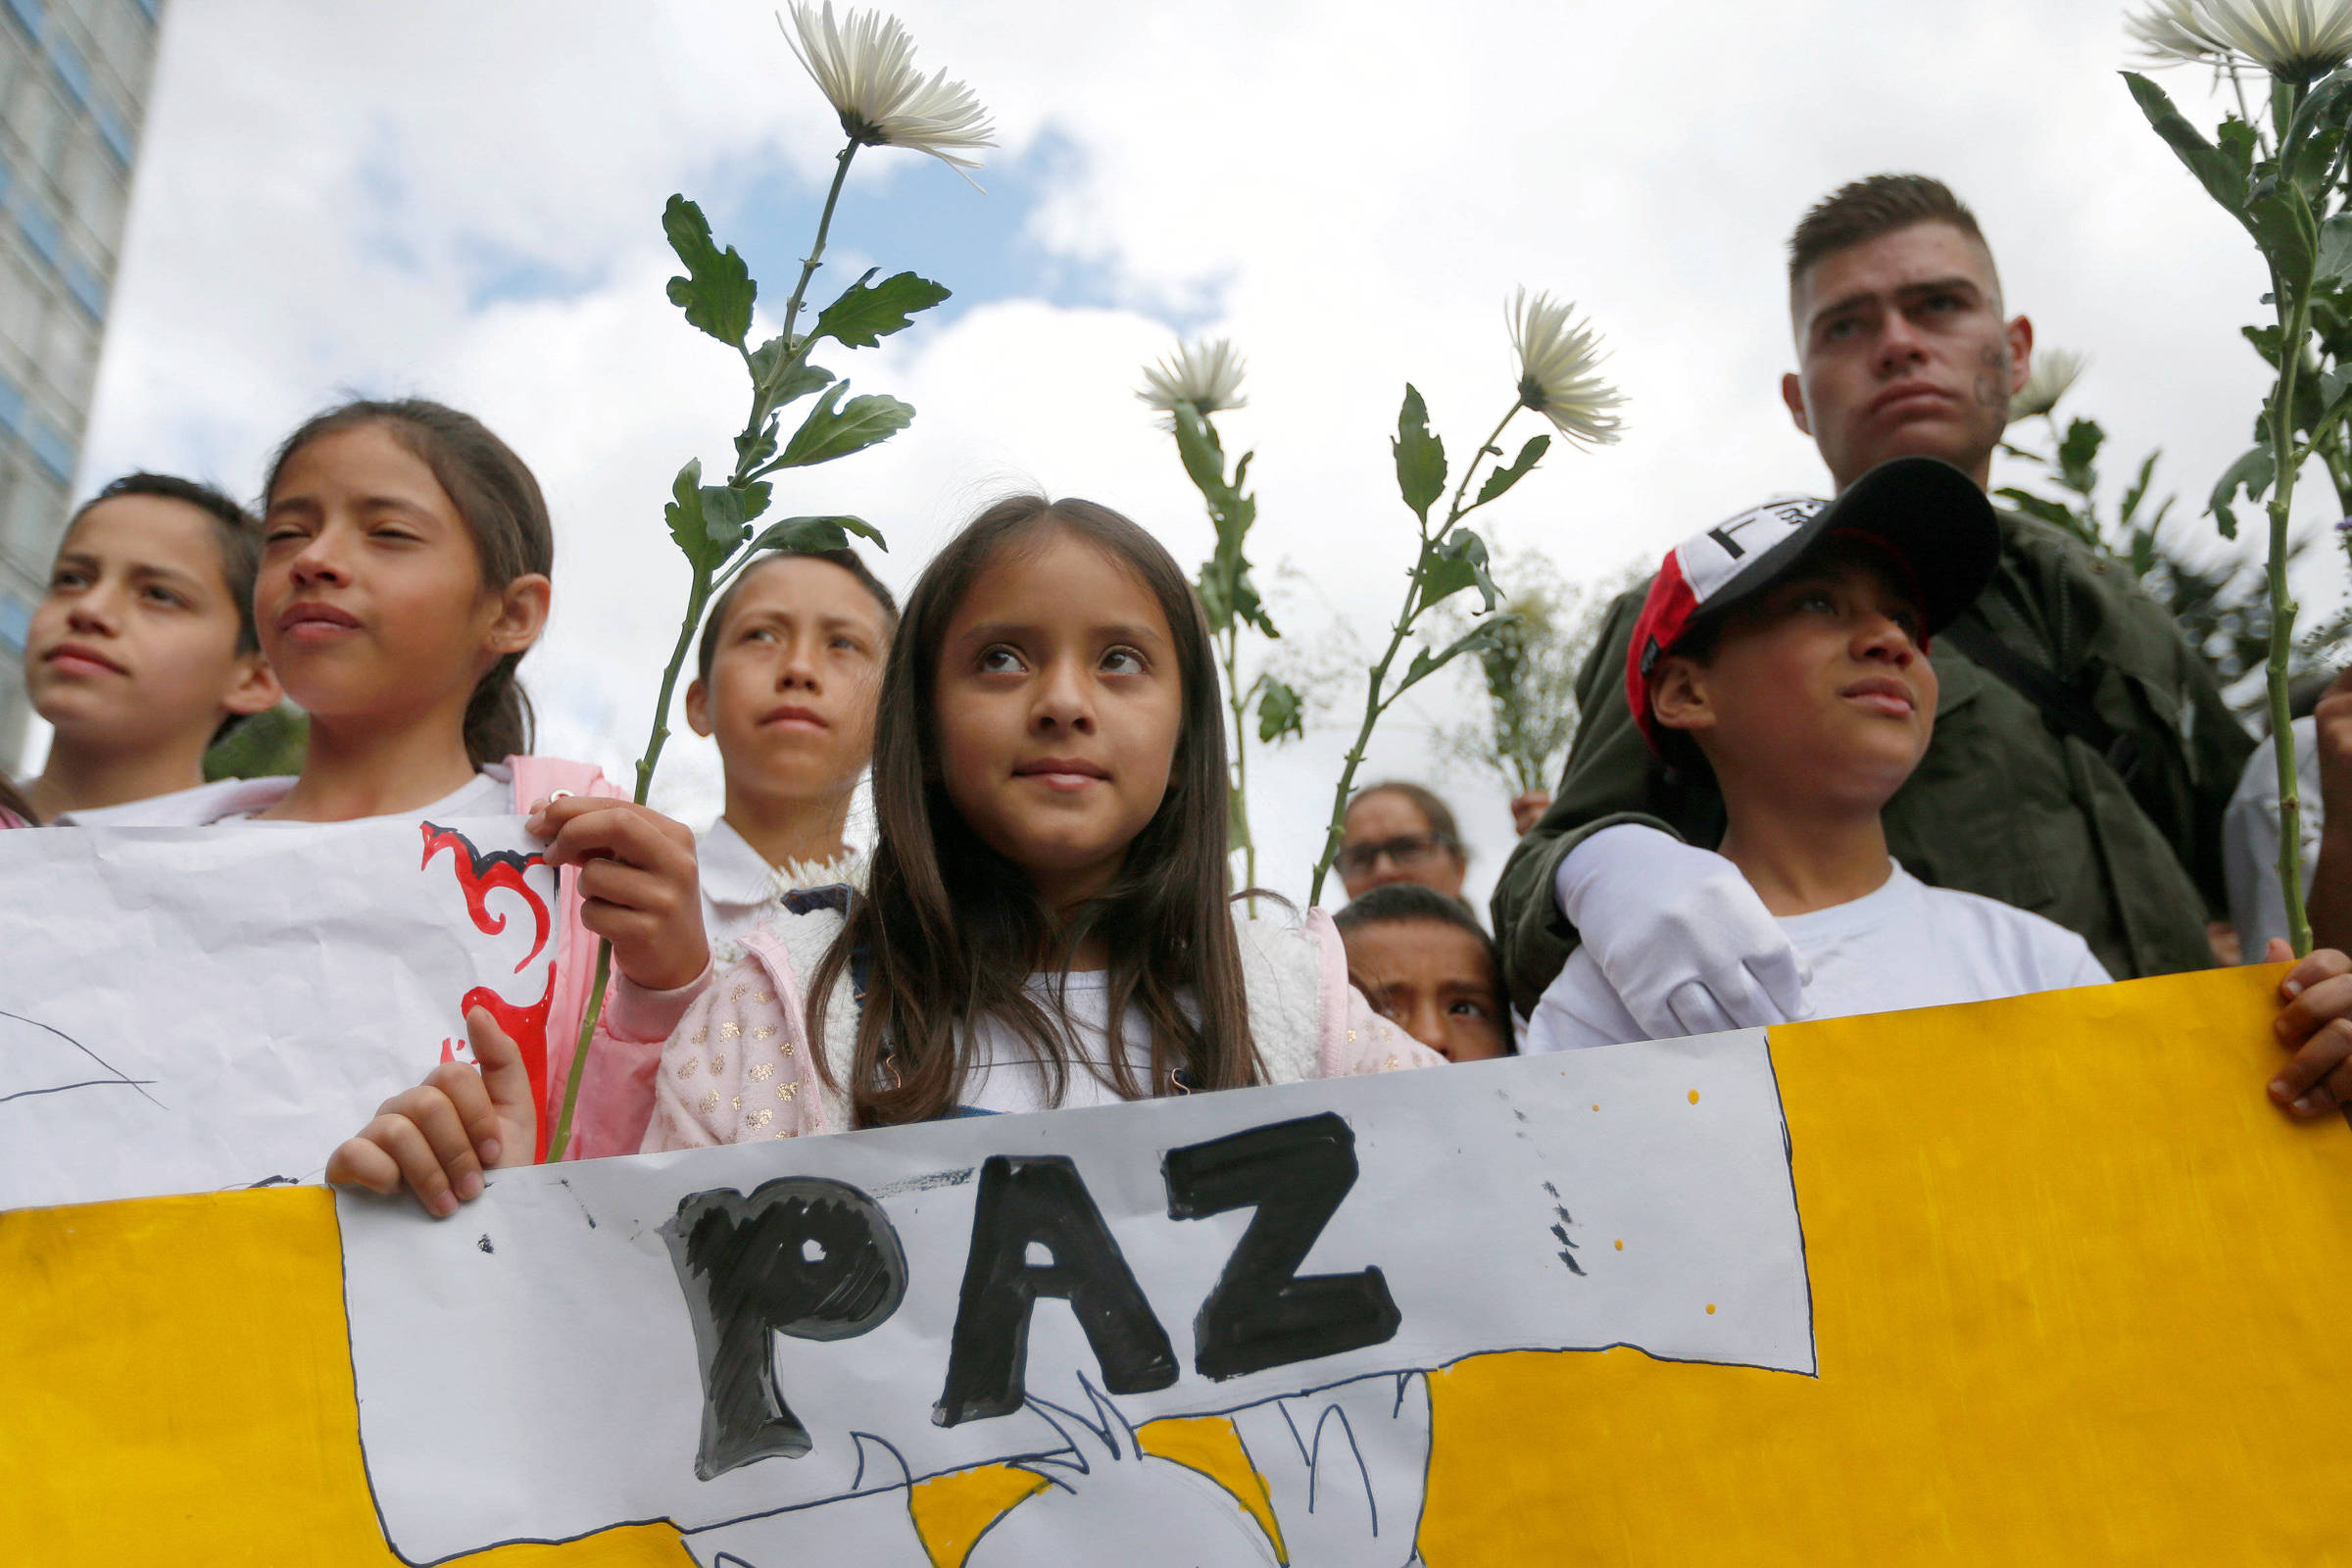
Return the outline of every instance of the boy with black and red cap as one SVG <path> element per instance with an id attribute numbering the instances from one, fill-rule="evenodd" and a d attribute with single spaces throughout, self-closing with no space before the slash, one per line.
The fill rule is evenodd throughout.
<path id="1" fill-rule="evenodd" d="M 1925 648 L 1985 586 L 2000 549 L 1997 522 L 1983 490 L 1959 469 L 1934 457 L 1901 457 L 1877 466 L 1832 501 L 1780 497 L 1684 541 L 1662 564 L 1633 630 L 1625 687 L 1634 719 L 1662 764 L 1692 777 L 1712 772 L 1729 819 L 1718 853 L 1742 874 L 1779 924 L 1815 1017 L 1978 1001 L 2109 980 L 2082 938 L 2045 918 L 1979 896 L 1924 885 L 1890 859 L 1880 812 L 1924 756 L 1934 725 L 1938 684 Z M 1649 1038 L 1582 947 L 1541 997 L 1522 1045 L 1530 1053 Z"/>

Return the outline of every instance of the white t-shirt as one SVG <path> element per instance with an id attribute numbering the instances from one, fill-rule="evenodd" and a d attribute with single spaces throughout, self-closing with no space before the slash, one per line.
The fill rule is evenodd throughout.
<path id="1" fill-rule="evenodd" d="M 245 780 L 224 780 L 147 800 L 86 810 L 61 813 L 55 820 L 59 826 L 200 826 L 252 821 L 290 792 L 296 780 L 292 774 Z M 515 814 L 511 768 L 503 762 L 484 765 L 474 778 L 443 798 L 415 809 L 388 814 L 406 818 L 458 818 Z M 261 826 L 295 825 L 271 822 L 261 822 Z"/>
<path id="2" fill-rule="evenodd" d="M 1927 886 L 1895 864 L 1880 890 L 1840 905 L 1777 920 L 1813 974 L 1804 994 L 1816 1017 L 1834 1017 L 1967 1003 L 2109 982 L 2110 978 L 2081 936 L 2035 914 L 1977 895 Z M 1586 948 L 1579 948 L 1544 994 L 1520 1042 L 1523 1054 L 1647 1040 Z"/>
<path id="3" fill-rule="evenodd" d="M 2245 961 L 2261 961 L 2269 938 L 2288 936 L 2283 896 L 2278 870 L 2280 829 L 2277 760 L 2268 739 L 2252 754 L 2225 812 L 2222 831 L 2224 865 L 2231 917 Z M 2316 717 L 2293 719 L 2290 730 L 2296 754 L 2303 888 L 2307 897 L 2318 858 L 2323 825 Z"/>
<path id="4" fill-rule="evenodd" d="M 1070 1064 L 1063 1094 L 1057 1102 L 1050 1099 L 1051 1082 L 1032 1045 L 993 1018 L 981 1021 L 972 1043 L 960 1108 L 966 1113 L 1015 1113 L 1124 1102 L 1108 1076 L 1107 1004 L 1108 971 L 1084 971 L 1059 976 L 1032 975 L 1024 986 L 1031 998 L 1052 1011 L 1055 980 L 1060 980 L 1063 1012 L 1070 1024 L 1080 1058 Z M 1122 1021 L 1122 1047 L 1138 1083 L 1150 1086 L 1151 1032 L 1142 1008 L 1130 1004 Z"/>

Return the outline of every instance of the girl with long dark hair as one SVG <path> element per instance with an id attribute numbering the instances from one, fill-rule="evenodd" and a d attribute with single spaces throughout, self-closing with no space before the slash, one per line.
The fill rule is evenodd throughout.
<path id="1" fill-rule="evenodd" d="M 1311 910 L 1303 922 L 1241 919 L 1228 892 L 1226 759 L 1219 694 L 1205 621 L 1181 571 L 1159 543 L 1126 517 L 1091 502 L 1021 497 L 990 507 L 933 560 L 907 601 L 880 690 L 873 770 L 879 835 L 864 898 L 837 890 L 787 901 L 794 912 L 745 938 L 746 959 L 708 988 L 662 1050 L 647 1152 L 1000 1111 L 1030 1110 L 1432 1064 L 1442 1059 L 1373 1013 L 1347 982 L 1345 954 L 1329 919 Z M 475 1078 L 464 1123 L 512 1148 L 533 1102 L 500 1086 L 504 1056 L 493 1043 L 488 1088 Z M 423 1195 L 448 1190 L 458 1173 L 432 1153 L 441 1141 L 416 1137 L 384 1153 Z"/>

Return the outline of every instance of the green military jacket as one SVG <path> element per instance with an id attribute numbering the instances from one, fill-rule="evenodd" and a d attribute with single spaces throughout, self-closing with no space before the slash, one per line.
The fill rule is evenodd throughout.
<path id="1" fill-rule="evenodd" d="M 2054 732 L 2032 700 L 1946 645 L 1931 651 L 1940 689 L 1933 740 L 1922 762 L 1883 813 L 1891 855 L 1926 883 L 1981 894 L 2043 915 L 2079 933 L 2118 979 L 2210 966 L 2206 922 L 2226 909 L 2220 843 L 2223 812 L 2254 744 L 2225 705 L 2212 672 L 2127 569 L 2042 522 L 2004 513 L 1996 576 L 1968 615 L 2073 685 L 2102 718 L 2138 740 L 2141 756 L 2131 786 L 2083 741 Z M 1716 846 L 1724 828 L 1723 803 L 1710 784 L 1674 776 L 1645 748 L 1624 694 L 1627 649 L 1647 585 L 1616 600 L 1577 686 L 1583 719 L 1553 804 L 1505 863 L 1491 907 L 1513 1005 L 1529 1012 L 1580 939 L 1554 903 L 1555 871 L 1570 851 L 1595 830 L 1629 821 L 1666 828 L 1694 845 Z"/>

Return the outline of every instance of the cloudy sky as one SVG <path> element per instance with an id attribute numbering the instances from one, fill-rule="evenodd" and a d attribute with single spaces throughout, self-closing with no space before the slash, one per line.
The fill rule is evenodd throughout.
<path id="1" fill-rule="evenodd" d="M 1827 483 L 1776 397 L 1789 355 L 1780 245 L 1802 208 L 1844 179 L 1887 169 L 1937 172 L 1976 207 L 2001 260 L 2012 307 L 2094 361 L 2076 397 L 2131 458 L 2161 445 L 2160 477 L 2198 498 L 2246 442 L 2264 372 L 2235 330 L 2262 309 L 2256 255 L 2141 122 L 2123 88 L 2121 9 L 2091 0 L 1894 7 L 1872 0 L 1392 7 L 1259 0 L 1126 7 L 1032 0 L 979 6 L 906 0 L 922 65 L 967 79 L 997 118 L 1003 142 L 973 189 L 933 160 L 888 149 L 859 156 L 817 294 L 872 264 L 920 270 L 956 292 L 919 327 L 833 367 L 920 411 L 904 436 L 800 478 L 779 499 L 791 512 L 858 511 L 889 533 L 888 576 L 900 585 L 979 504 L 1010 487 L 1091 496 L 1135 514 L 1190 562 L 1210 536 L 1166 440 L 1132 395 L 1140 368 L 1187 333 L 1230 334 L 1250 359 L 1249 408 L 1222 420 L 1229 445 L 1256 448 L 1263 567 L 1290 562 L 1293 641 L 1320 652 L 1386 625 L 1410 549 L 1386 448 L 1404 381 L 1420 386 L 1452 452 L 1467 452 L 1512 397 L 1502 300 L 1521 283 L 1574 298 L 1605 334 L 1628 405 L 1622 445 L 1556 456 L 1489 515 L 1505 546 L 1545 552 L 1574 580 L 1603 576 L 1767 494 Z M 535 466 L 557 513 L 560 548 L 554 626 L 524 670 L 543 712 L 543 749 L 596 759 L 617 777 L 639 749 L 686 581 L 659 514 L 671 474 L 691 455 L 718 466 L 742 415 L 740 370 L 666 305 L 660 209 L 672 190 L 695 196 L 779 304 L 811 229 L 840 132 L 758 0 L 317 6 L 307 0 L 172 0 L 81 477 L 85 487 L 133 465 L 199 472 L 250 494 L 278 436 L 345 391 L 429 394 L 480 415 Z M 1509 844 L 1503 790 L 1432 735 L 1464 699 L 1436 681 L 1382 733 L 1366 773 L 1424 777 L 1457 801 L 1487 883 Z M 1345 740 L 1335 719 L 1253 773 L 1264 881 L 1301 893 Z M 700 824 L 717 808 L 715 756 L 686 737 L 669 752 L 656 799 Z M 2165 79 L 2210 122 L 2202 75 L 2175 71 Z M 2328 562 L 2306 599 L 2335 599 L 2342 565 Z"/>

